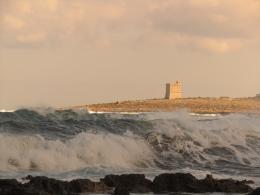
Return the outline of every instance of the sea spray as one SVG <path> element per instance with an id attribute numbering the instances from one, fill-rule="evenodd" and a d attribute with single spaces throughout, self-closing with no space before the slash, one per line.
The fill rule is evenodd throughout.
<path id="1" fill-rule="evenodd" d="M 164 151 L 167 151 L 171 156 L 174 152 L 177 158 L 181 155 L 181 158 L 185 161 L 193 160 L 202 163 L 212 163 L 214 164 L 219 161 L 226 161 L 232 163 L 239 163 L 246 165 L 259 166 L 260 164 L 259 142 L 260 138 L 260 123 L 259 116 L 234 114 L 223 116 L 210 117 L 200 116 L 196 117 L 188 115 L 182 112 L 178 113 L 173 113 L 169 119 L 169 114 L 168 112 L 166 119 L 156 119 L 153 121 L 154 125 L 154 129 L 149 138 L 152 139 L 152 135 L 156 135 L 158 144 L 156 145 L 159 147 L 164 147 Z"/>
<path id="2" fill-rule="evenodd" d="M 18 175 L 35 174 L 48 175 L 56 173 L 55 177 L 64 178 L 68 176 L 75 178 L 93 175 L 100 177 L 106 173 L 117 173 L 142 172 L 152 176 L 165 171 L 169 172 L 184 171 L 199 173 L 213 173 L 219 175 L 224 175 L 238 176 L 246 178 L 260 178 L 260 116 L 251 114 L 207 115 L 192 114 L 185 110 L 167 113 L 143 113 L 139 114 L 105 113 L 100 114 L 69 110 L 61 111 L 49 110 L 39 111 L 23 109 L 12 112 L 0 112 L 0 165 L 1 177 Z"/>
<path id="3" fill-rule="evenodd" d="M 80 133 L 73 138 L 65 141 L 55 140 L 48 140 L 39 135 L 34 136 L 24 135 L 15 136 L 15 135 L 0 134 L 0 171 L 15 170 L 30 170 L 53 171 L 63 171 L 74 170 L 87 167 L 98 167 L 100 166 L 109 168 L 133 168 L 137 166 L 147 167 L 149 162 L 153 159 L 153 154 L 148 145 L 141 139 L 134 137 L 124 136 L 112 134 L 108 134 Z"/>

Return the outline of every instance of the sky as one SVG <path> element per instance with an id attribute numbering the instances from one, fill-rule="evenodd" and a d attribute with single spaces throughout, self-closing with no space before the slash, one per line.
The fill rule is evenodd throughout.
<path id="1" fill-rule="evenodd" d="M 49 106 L 58 107 L 125 100 L 160 98 L 165 96 L 165 83 L 180 80 L 183 84 L 184 97 L 217 97 L 221 96 L 240 97 L 248 97 L 260 92 L 260 0 L 254 0 L 0 0 L 0 109 L 11 109 L 32 106 Z"/>

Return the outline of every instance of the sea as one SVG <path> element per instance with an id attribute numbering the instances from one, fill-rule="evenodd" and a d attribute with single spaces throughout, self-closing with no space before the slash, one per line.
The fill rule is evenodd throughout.
<path id="1" fill-rule="evenodd" d="M 260 116 L 255 114 L 198 114 L 192 113 L 187 110 L 181 110 L 173 112 L 137 113 L 105 113 L 89 112 L 85 110 L 56 110 L 52 108 L 35 108 L 31 109 L 20 109 L 12 111 L 0 110 L 0 178 L 15 178 L 19 180 L 28 175 L 42 175 L 62 180 L 70 180 L 78 178 L 88 178 L 94 180 L 98 180 L 109 174 L 118 174 L 141 173 L 145 174 L 147 178 L 153 179 L 156 175 L 163 173 L 174 173 L 179 172 L 190 173 L 199 178 L 203 178 L 208 174 L 212 174 L 216 178 L 231 178 L 241 180 L 247 179 L 255 182 L 252 187 L 260 186 Z"/>

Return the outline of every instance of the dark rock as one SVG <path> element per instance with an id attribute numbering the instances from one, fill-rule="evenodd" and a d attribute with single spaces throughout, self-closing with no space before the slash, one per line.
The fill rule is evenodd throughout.
<path id="1" fill-rule="evenodd" d="M 25 187 L 21 184 L 15 179 L 4 179 L 0 180 L 0 194 L 3 195 L 48 195 L 50 194 L 46 193 L 43 191 L 35 190 L 37 189 L 27 188 Z"/>
<path id="2" fill-rule="evenodd" d="M 240 181 L 243 182 L 245 184 L 254 184 L 255 182 L 251 180 L 244 180 Z"/>
<path id="3" fill-rule="evenodd" d="M 32 180 L 33 178 L 33 176 L 32 175 L 28 175 L 25 177 L 21 179 L 26 180 Z"/>
<path id="4" fill-rule="evenodd" d="M 239 193 L 246 193 L 250 191 L 251 191 L 251 187 L 247 185 L 244 181 L 238 181 L 231 179 L 223 179 L 219 180 L 215 179 L 210 175 L 207 175 L 205 179 L 199 180 L 192 175 L 190 174 L 181 173 L 178 173 L 174 174 L 162 174 L 156 177 L 155 178 L 153 182 L 153 190 L 155 193 L 174 192 L 190 192 L 195 193 L 216 192 Z"/>
<path id="5" fill-rule="evenodd" d="M 101 192 L 108 192 L 112 191 L 112 188 L 107 186 L 104 182 L 92 182 L 91 180 L 85 179 L 77 179 L 75 180 L 71 180 L 73 181 L 69 182 L 69 191 L 76 192 L 76 193 L 89 192 L 94 192 L 96 193 Z"/>
<path id="6" fill-rule="evenodd" d="M 205 179 L 199 180 L 190 174 L 180 173 L 174 174 L 162 174 L 156 177 L 153 182 L 145 178 L 145 175 L 141 174 L 108 175 L 99 182 L 94 182 L 88 179 L 78 179 L 67 182 L 45 177 L 37 177 L 29 176 L 24 179 L 30 180 L 28 183 L 22 184 L 13 179 L 4 179 L 0 180 L 0 195 L 72 195 L 84 193 L 110 193 L 114 187 L 115 188 L 113 195 L 127 195 L 130 193 L 146 193 L 151 192 L 160 193 L 183 194 L 183 192 L 192 193 L 220 192 L 233 193 L 246 193 L 251 192 L 250 195 L 260 195 L 260 188 L 258 188 L 251 193 L 252 189 L 247 184 L 253 181 L 238 181 L 231 179 L 214 179 L 211 175 L 207 175 Z"/>
<path id="7" fill-rule="evenodd" d="M 109 175 L 105 176 L 105 178 L 100 181 L 103 181 L 107 186 L 112 187 L 117 187 L 121 189 L 122 188 L 124 188 L 126 191 L 136 193 L 140 193 L 151 192 L 152 190 L 152 182 L 144 177 L 146 176 L 142 174 L 124 174 L 122 175 Z"/>
<path id="8" fill-rule="evenodd" d="M 50 194 L 46 192 L 42 191 L 40 191 L 33 189 L 29 189 L 21 187 L 19 188 L 11 188 L 7 190 L 4 192 L 0 192 L 1 195 L 53 195 L 55 194 Z"/>
<path id="9" fill-rule="evenodd" d="M 153 191 L 156 193 L 176 192 L 200 192 L 198 188 L 197 190 L 196 188 L 199 182 L 198 181 L 193 175 L 189 174 L 180 173 L 172 174 L 165 173 L 155 177 L 154 181 L 153 182 Z"/>
<path id="10" fill-rule="evenodd" d="M 36 189 L 36 190 L 46 192 L 52 194 L 67 195 L 67 192 L 69 192 L 69 183 L 65 181 L 61 181 L 54 179 L 46 177 L 40 176 L 36 176 L 38 177 L 32 177 L 30 181 L 23 185 L 27 188 Z"/>
<path id="11" fill-rule="evenodd" d="M 19 187 L 20 186 L 19 182 L 15 179 L 0 179 L 0 189 L 8 188 L 13 187 Z"/>
<path id="12" fill-rule="evenodd" d="M 110 188 L 102 182 L 94 182 L 88 179 L 79 179 L 73 180 L 69 182 L 65 181 L 60 181 L 58 180 L 45 177 L 32 177 L 29 183 L 23 185 L 29 188 L 36 189 L 40 191 L 44 191 L 49 193 L 51 194 L 66 195 L 72 193 L 97 192 L 110 192 L 112 188 Z"/>
<path id="13" fill-rule="evenodd" d="M 128 190 L 126 188 L 122 187 L 116 187 L 112 195 L 129 195 L 130 194 Z"/>
<path id="14" fill-rule="evenodd" d="M 207 175 L 205 179 L 201 180 L 200 179 L 200 184 L 202 192 L 217 192 L 236 193 L 246 193 L 252 190 L 253 189 L 244 182 L 246 181 L 239 181 L 231 179 L 222 179 L 218 180 L 213 178 L 211 175 Z"/>
<path id="15" fill-rule="evenodd" d="M 250 193 L 248 194 L 251 195 L 260 195 L 260 187 L 258 188 L 257 188 Z"/>

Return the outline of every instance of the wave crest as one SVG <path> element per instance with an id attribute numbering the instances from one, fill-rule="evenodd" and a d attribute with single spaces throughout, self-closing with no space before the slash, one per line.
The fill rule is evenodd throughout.
<path id="1" fill-rule="evenodd" d="M 181 111 L 170 113 L 150 113 L 131 115 L 116 113 L 91 114 L 83 111 L 56 111 L 38 112 L 30 110 L 19 110 L 12 113 L 0 113 L 0 170 L 30 170 L 53 171 L 68 171 L 85 168 L 93 168 L 102 167 L 130 169 L 140 168 L 146 170 L 150 169 L 157 170 L 175 170 L 181 168 L 189 168 L 222 172 L 231 171 L 239 173 L 243 172 L 260 172 L 260 121 L 258 115 L 237 114 L 223 115 L 192 115 L 186 111 Z"/>
<path id="2" fill-rule="evenodd" d="M 104 134 L 82 133 L 76 136 L 72 139 L 63 142 L 59 140 L 47 140 L 40 136 L 17 136 L 0 134 L 0 171 L 15 170 L 31 170 L 54 171 L 66 171 L 89 167 L 101 167 L 99 166 L 118 168 L 133 168 L 139 166 L 148 166 L 149 159 L 153 159 L 153 154 L 148 146 L 143 140 L 128 136 L 123 136 L 111 134 Z"/>

